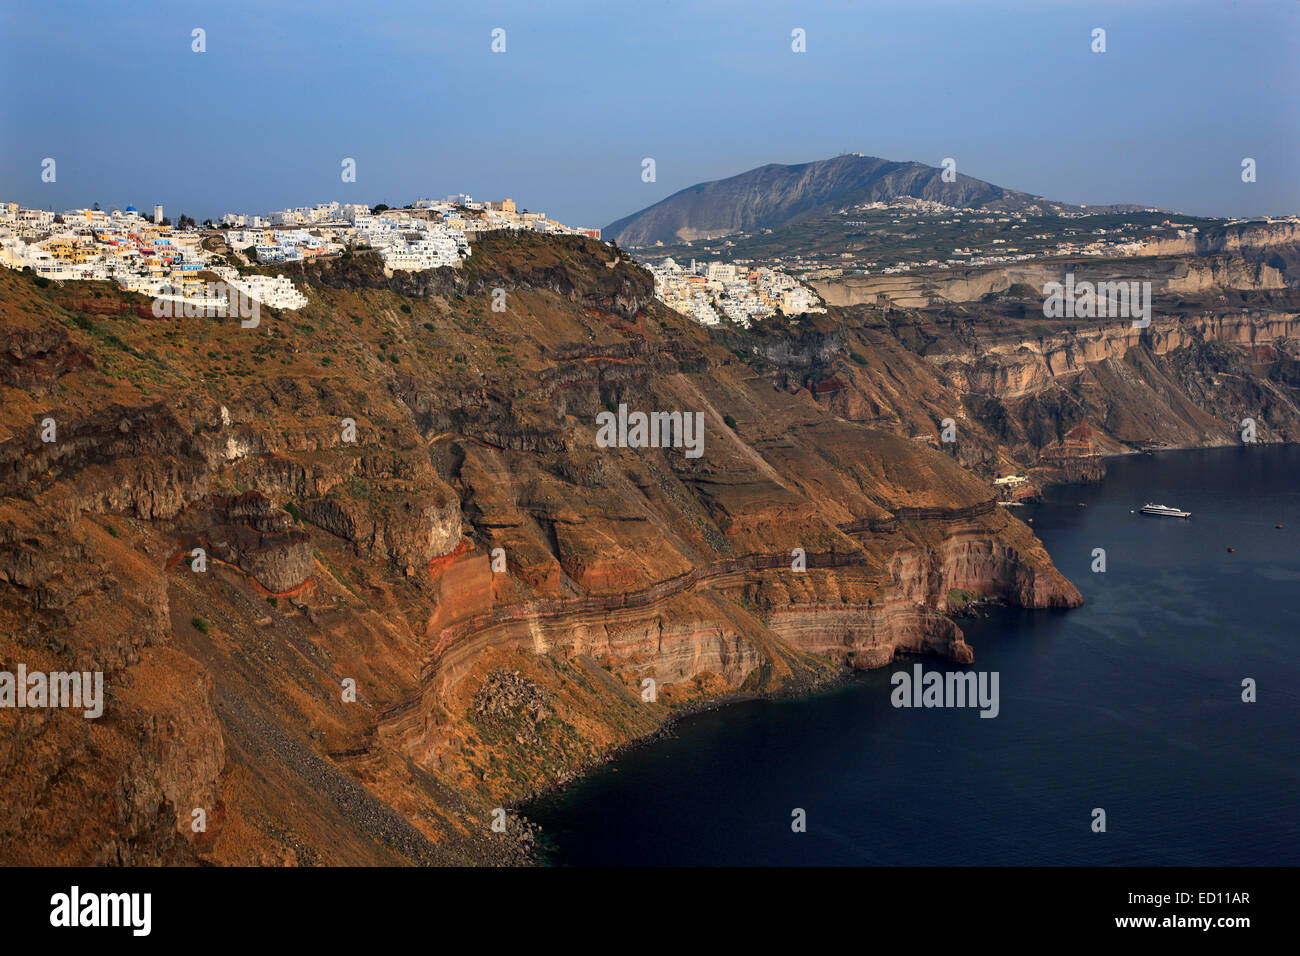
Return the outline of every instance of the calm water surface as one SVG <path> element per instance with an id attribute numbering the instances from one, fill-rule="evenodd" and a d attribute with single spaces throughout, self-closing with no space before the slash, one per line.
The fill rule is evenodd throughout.
<path id="1" fill-rule="evenodd" d="M 1042 504 L 1022 508 L 1063 573 L 1085 594 L 1086 606 L 1068 613 L 1003 609 L 961 624 L 975 652 L 974 670 L 999 671 L 1000 715 L 982 720 L 975 709 L 894 709 L 888 676 L 911 661 L 864 675 L 838 690 L 806 700 L 746 702 L 683 720 L 671 736 L 633 751 L 567 789 L 523 810 L 547 831 L 550 862 L 560 865 L 802 865 L 1132 864 L 1165 865 L 1300 864 L 1300 652 L 1300 446 L 1192 451 L 1114 460 L 1102 485 L 1051 488 Z M 1190 510 L 1190 520 L 1147 518 L 1133 512 L 1148 500 Z M 1107 813 L 1107 833 L 1090 832 L 1091 811 L 1100 806 Z M 807 810 L 807 833 L 791 833 L 791 809 Z M 1245 676 L 1258 682 L 1258 703 L 1240 701 Z M 1091 572 L 1096 547 L 1106 551 L 1106 573 Z M 927 670 L 953 666 L 926 659 Z"/>

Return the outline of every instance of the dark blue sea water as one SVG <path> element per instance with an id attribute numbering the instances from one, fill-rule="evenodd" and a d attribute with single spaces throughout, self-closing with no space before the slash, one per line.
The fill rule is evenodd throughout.
<path id="1" fill-rule="evenodd" d="M 973 669 L 999 672 L 1000 715 L 982 720 L 974 709 L 894 709 L 888 675 L 914 662 L 895 664 L 814 699 L 741 703 L 685 719 L 670 736 L 630 752 L 567 789 L 523 810 L 546 830 L 552 864 L 1225 865 L 1300 863 L 1300 446 L 1192 451 L 1114 460 L 1103 484 L 1053 488 L 1042 504 L 1022 508 L 1061 569 L 1084 593 L 1086 606 L 1068 613 L 995 609 L 989 617 L 961 622 L 976 655 Z M 1143 517 L 1133 511 L 1149 499 L 1192 511 L 1189 520 Z M 1249 676 L 1258 682 L 1258 702 L 1243 704 L 1241 682 Z M 807 811 L 807 833 L 791 832 L 792 809 Z M 1106 833 L 1091 830 L 1093 808 L 1106 810 Z M 1106 549 L 1106 572 L 1091 572 L 1096 547 Z M 926 659 L 927 670 L 952 667 Z"/>

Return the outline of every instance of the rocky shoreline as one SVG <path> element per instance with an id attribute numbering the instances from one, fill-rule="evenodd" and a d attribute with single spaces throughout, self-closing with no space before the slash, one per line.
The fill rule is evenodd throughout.
<path id="1" fill-rule="evenodd" d="M 536 788 L 523 797 L 511 803 L 510 808 L 529 829 L 531 837 L 526 844 L 529 848 L 528 865 L 546 865 L 546 860 L 537 855 L 545 844 L 545 829 L 523 817 L 522 810 L 527 806 L 576 784 L 593 771 L 614 762 L 631 752 L 671 736 L 679 723 L 689 718 L 748 701 L 791 699 L 811 697 L 843 686 L 853 679 L 856 671 L 844 667 L 834 675 L 764 693 L 744 692 L 696 702 L 672 713 L 652 732 L 620 744 L 594 759 L 577 766 L 560 777 Z"/>

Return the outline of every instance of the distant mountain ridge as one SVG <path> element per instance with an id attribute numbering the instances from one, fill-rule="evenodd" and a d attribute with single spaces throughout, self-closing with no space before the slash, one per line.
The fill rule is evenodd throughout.
<path id="1" fill-rule="evenodd" d="M 794 165 L 767 164 L 726 179 L 696 184 L 606 227 L 603 236 L 629 248 L 648 246 L 660 241 L 667 244 L 780 226 L 827 214 L 855 204 L 911 197 L 955 206 L 996 211 L 1059 214 L 1083 211 L 1084 207 L 1051 201 L 1040 196 L 1009 190 L 957 172 L 955 182 L 944 182 L 942 169 L 915 162 L 896 162 L 860 154 L 845 154 L 829 159 Z M 1127 212 L 1146 208 L 1133 205 L 1086 207 L 1097 212 Z"/>

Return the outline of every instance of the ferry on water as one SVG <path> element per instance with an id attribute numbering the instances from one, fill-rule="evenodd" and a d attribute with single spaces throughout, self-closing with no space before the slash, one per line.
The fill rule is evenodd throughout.
<path id="1" fill-rule="evenodd" d="M 1189 512 L 1161 504 L 1146 503 L 1141 509 L 1141 513 L 1149 515 L 1187 518 L 1191 516 Z"/>

